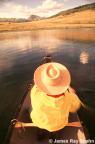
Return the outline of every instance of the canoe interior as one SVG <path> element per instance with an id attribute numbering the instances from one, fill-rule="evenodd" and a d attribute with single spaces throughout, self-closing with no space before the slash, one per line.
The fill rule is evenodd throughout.
<path id="1" fill-rule="evenodd" d="M 54 142 L 55 143 L 62 143 L 62 142 L 59 141 L 61 140 L 65 142 L 64 143 L 67 143 L 64 141 L 67 141 L 68 144 L 70 143 L 71 144 L 71 142 L 72 140 L 72 143 L 76 143 L 81 144 L 81 139 L 84 140 L 86 140 L 86 138 L 83 127 L 82 125 L 80 128 L 74 127 L 67 127 L 66 125 L 66 127 L 56 132 L 51 133 L 45 130 L 42 130 L 36 127 L 26 128 L 22 129 L 24 128 L 18 128 L 20 129 L 13 128 L 10 138 L 8 143 L 11 144 L 50 144 Z M 30 106 L 29 108 L 30 104 L 30 92 L 28 92 L 27 96 L 25 98 L 21 107 L 21 109 L 17 118 L 20 121 L 27 122 L 31 122 L 31 120 L 29 114 Z M 70 112 L 69 121 L 70 122 L 80 121 L 79 120 L 77 113 L 71 114 Z M 57 142 L 56 141 L 56 140 L 60 140 Z M 74 141 L 76 140 L 77 142 Z"/>

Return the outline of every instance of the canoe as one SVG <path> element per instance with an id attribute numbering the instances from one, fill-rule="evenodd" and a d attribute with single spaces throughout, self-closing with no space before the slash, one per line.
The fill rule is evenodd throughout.
<path id="1" fill-rule="evenodd" d="M 65 143 L 72 144 L 70 143 L 75 144 L 85 144 L 87 143 L 88 135 L 84 128 L 84 127 L 81 123 L 77 113 L 70 113 L 69 118 L 69 122 L 76 122 L 80 123 L 80 127 L 72 126 L 67 126 L 64 128 L 58 131 L 54 132 L 49 132 L 46 130 L 40 129 L 36 127 L 24 127 L 16 128 L 15 125 L 15 119 L 10 126 L 7 137 L 6 138 L 6 143 L 9 144 L 53 144 L 51 143 L 59 144 L 63 144 L 61 143 L 67 144 Z M 29 85 L 21 103 L 21 104 L 18 109 L 18 111 L 15 117 L 13 118 L 15 118 L 19 121 L 27 123 L 31 123 L 30 115 L 29 113 L 30 107 L 28 106 L 32 105 L 30 103 L 30 91 L 32 87 L 32 86 L 30 83 Z"/>

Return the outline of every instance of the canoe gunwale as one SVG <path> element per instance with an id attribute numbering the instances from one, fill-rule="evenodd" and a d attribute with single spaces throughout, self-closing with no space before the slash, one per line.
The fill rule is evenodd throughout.
<path id="1" fill-rule="evenodd" d="M 9 142 L 11 138 L 13 130 L 14 130 L 15 124 L 18 120 L 18 116 L 21 110 L 23 104 L 25 100 L 33 85 L 33 83 L 29 83 L 27 86 L 27 87 L 21 101 L 13 117 L 13 118 L 10 123 L 8 130 L 8 132 L 5 138 L 4 144 L 9 144 Z"/>

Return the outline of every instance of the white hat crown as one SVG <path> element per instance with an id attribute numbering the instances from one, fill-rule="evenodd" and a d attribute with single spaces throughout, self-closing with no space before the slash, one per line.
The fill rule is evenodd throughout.
<path id="1" fill-rule="evenodd" d="M 42 76 L 44 76 L 44 80 L 43 78 L 44 83 L 47 83 L 49 85 L 57 85 L 60 81 L 61 80 L 60 77 L 61 73 L 60 69 L 57 69 L 59 68 L 54 65 L 51 64 L 47 66 L 43 72 Z"/>

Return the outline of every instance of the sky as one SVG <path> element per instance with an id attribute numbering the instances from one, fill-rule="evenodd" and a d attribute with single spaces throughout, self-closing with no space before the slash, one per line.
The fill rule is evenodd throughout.
<path id="1" fill-rule="evenodd" d="M 31 15 L 37 15 L 43 17 L 48 17 L 56 14 L 61 11 L 72 8 L 82 5 L 89 3 L 91 3 L 95 2 L 95 0 L 0 0 L 0 18 L 27 18 Z"/>

